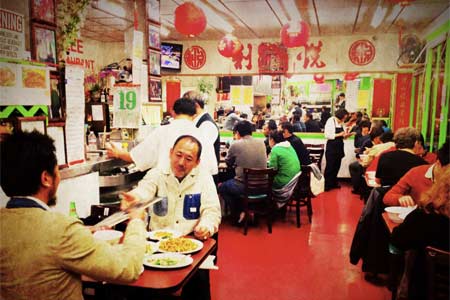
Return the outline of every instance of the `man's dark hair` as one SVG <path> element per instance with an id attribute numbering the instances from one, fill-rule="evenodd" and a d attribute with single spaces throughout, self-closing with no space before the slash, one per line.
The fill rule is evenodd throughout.
<path id="1" fill-rule="evenodd" d="M 371 126 L 371 122 L 367 120 L 363 120 L 365 121 L 361 121 L 359 124 L 360 129 L 361 128 L 366 127 L 364 128 L 369 128 L 369 130 Z"/>
<path id="2" fill-rule="evenodd" d="M 380 137 L 381 140 L 381 136 L 384 134 L 384 130 L 381 127 L 373 126 L 370 131 L 369 136 L 370 134 L 370 139 L 373 141 L 375 138 Z"/>
<path id="3" fill-rule="evenodd" d="M 450 141 L 448 137 L 446 141 L 438 151 L 437 154 L 437 158 L 442 166 L 444 166 L 448 165 L 450 156 L 450 150 L 449 143 Z"/>
<path id="4" fill-rule="evenodd" d="M 269 139 L 273 139 L 275 143 L 276 144 L 277 144 L 284 141 L 284 139 L 283 134 L 279 131 L 271 131 L 269 134 Z"/>
<path id="5" fill-rule="evenodd" d="M 342 92 L 338 95 L 344 97 L 345 97 L 345 93 Z"/>
<path id="6" fill-rule="evenodd" d="M 347 115 L 348 115 L 348 111 L 345 109 L 339 109 L 335 112 L 335 116 L 339 119 L 341 120 L 342 119 Z"/>
<path id="7" fill-rule="evenodd" d="M 393 141 L 393 134 L 390 130 L 389 132 L 385 132 L 380 136 L 380 140 L 384 143 L 390 142 Z"/>
<path id="8" fill-rule="evenodd" d="M 238 132 L 241 137 L 242 137 L 253 134 L 252 133 L 252 125 L 249 121 L 244 120 L 240 121 L 234 126 L 233 131 L 234 132 Z"/>
<path id="9" fill-rule="evenodd" d="M 293 134 L 294 130 L 293 132 L 293 125 L 289 122 L 283 122 L 281 125 L 281 127 L 283 131 L 286 130 L 291 134 Z"/>
<path id="10" fill-rule="evenodd" d="M 275 130 L 277 129 L 277 125 L 275 120 L 271 119 L 268 122 L 268 129 L 271 130 Z"/>
<path id="11" fill-rule="evenodd" d="M 200 158 L 202 150 L 202 146 L 200 141 L 196 138 L 194 136 L 188 135 L 182 135 L 178 137 L 174 143 L 173 148 L 174 149 L 178 143 L 182 140 L 187 139 L 194 143 L 196 143 L 198 146 L 197 160 Z"/>
<path id="12" fill-rule="evenodd" d="M 174 112 L 178 115 L 183 114 L 191 116 L 194 116 L 196 113 L 195 105 L 195 101 L 191 99 L 185 98 L 180 98 L 174 102 L 173 108 Z"/>
<path id="13" fill-rule="evenodd" d="M 312 120 L 313 118 L 313 117 L 312 113 L 308 112 L 306 113 L 306 117 Z"/>
<path id="14" fill-rule="evenodd" d="M 50 174 L 54 175 L 55 166 L 57 166 L 57 158 L 56 158 L 54 142 L 50 137 L 35 130 L 31 132 L 17 132 L 5 138 L 0 147 L 1 163 L 1 186 L 8 197 L 19 196 L 30 196 L 36 194 L 39 190 L 41 183 L 41 178 L 42 172 L 46 171 Z"/>

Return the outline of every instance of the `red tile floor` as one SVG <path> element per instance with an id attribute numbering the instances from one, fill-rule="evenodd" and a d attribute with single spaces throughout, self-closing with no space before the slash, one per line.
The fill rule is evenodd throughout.
<path id="1" fill-rule="evenodd" d="M 218 260 L 219 271 L 211 271 L 211 284 L 212 300 L 232 300 L 236 299 L 249 300 L 335 300 L 359 299 L 370 300 L 390 300 L 390 291 L 385 287 L 375 286 L 365 281 L 360 265 L 356 266 L 350 264 L 348 254 L 355 228 L 364 203 L 355 195 L 351 194 L 351 187 L 344 182 L 341 189 L 326 192 L 313 199 L 313 213 L 312 224 L 308 223 L 306 208 L 302 208 L 301 228 L 296 227 L 294 210 L 289 211 L 286 219 L 277 219 L 273 226 L 273 234 L 268 234 L 265 220 L 260 220 L 258 227 L 250 227 L 248 235 L 244 237 L 242 228 L 233 227 L 226 221 L 221 224 Z"/>

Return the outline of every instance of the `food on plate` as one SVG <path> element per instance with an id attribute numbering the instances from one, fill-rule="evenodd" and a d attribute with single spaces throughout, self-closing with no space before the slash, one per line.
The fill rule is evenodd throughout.
<path id="1" fill-rule="evenodd" d="M 147 263 L 152 265 L 163 266 L 172 266 L 176 265 L 180 262 L 178 259 L 169 257 L 164 257 L 166 258 L 151 258 L 147 259 Z"/>
<path id="2" fill-rule="evenodd" d="M 23 68 L 22 81 L 24 87 L 29 88 L 46 88 L 45 70 L 37 69 L 31 69 Z"/>
<path id="3" fill-rule="evenodd" d="M 196 250 L 198 246 L 192 239 L 186 238 L 171 238 L 160 242 L 159 247 L 159 249 L 163 251 L 174 252 L 186 252 Z"/>
<path id="4" fill-rule="evenodd" d="M 5 66 L 4 67 L 0 67 L 0 86 L 5 86 L 5 87 L 9 86 L 13 86 L 16 84 L 15 79 L 15 75 L 13 71 L 9 68 Z"/>
<path id="5" fill-rule="evenodd" d="M 159 239 L 164 239 L 171 238 L 173 237 L 173 233 L 171 232 L 163 231 L 159 231 L 154 233 L 154 238 Z"/>
<path id="6" fill-rule="evenodd" d="M 152 254 L 157 251 L 157 247 L 155 243 L 151 242 L 147 242 L 146 246 L 146 250 L 145 254 L 149 255 Z"/>

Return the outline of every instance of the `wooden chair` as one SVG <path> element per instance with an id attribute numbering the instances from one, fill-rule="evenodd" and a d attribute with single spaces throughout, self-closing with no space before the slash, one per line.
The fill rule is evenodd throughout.
<path id="1" fill-rule="evenodd" d="M 428 283 L 427 300 L 449 299 L 449 278 L 450 253 L 439 249 L 428 246 L 425 250 L 426 250 L 426 266 Z"/>
<path id="2" fill-rule="evenodd" d="M 262 215 L 267 217 L 268 231 L 272 234 L 272 221 L 275 208 L 275 204 L 272 198 L 272 185 L 276 171 L 272 168 L 262 169 L 244 168 L 244 180 L 245 190 L 242 196 L 244 213 L 245 213 L 244 224 L 244 235 L 247 235 L 248 227 L 249 214 Z"/>
<path id="3" fill-rule="evenodd" d="M 322 160 L 324 153 L 324 149 L 325 145 L 323 144 L 307 144 L 305 145 L 309 151 L 309 156 L 312 163 L 316 163 L 320 170 L 321 168 Z"/>
<path id="4" fill-rule="evenodd" d="M 302 171 L 299 177 L 296 188 L 294 192 L 292 197 L 288 203 L 288 207 L 295 207 L 296 211 L 296 217 L 297 227 L 299 228 L 301 227 L 300 216 L 300 208 L 306 205 L 309 221 L 311 224 L 313 211 L 312 206 L 312 202 L 311 200 L 314 196 L 311 191 L 310 184 L 311 172 L 311 168 L 308 166 L 301 166 Z"/>

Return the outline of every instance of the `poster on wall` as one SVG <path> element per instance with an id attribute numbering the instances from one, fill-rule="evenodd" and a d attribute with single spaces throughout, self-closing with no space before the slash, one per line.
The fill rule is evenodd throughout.
<path id="1" fill-rule="evenodd" d="M 150 23 L 148 26 L 149 43 L 149 47 L 157 49 L 160 49 L 161 45 L 160 40 L 160 29 L 158 25 L 152 24 Z"/>
<path id="2" fill-rule="evenodd" d="M 0 94 L 0 102 L 4 105 L 50 105 L 50 84 L 49 71 L 46 67 L 29 64 L 20 64 L 0 62 L 0 86 L 2 90 Z"/>
<path id="3" fill-rule="evenodd" d="M 149 71 L 151 75 L 160 75 L 161 71 L 161 55 L 159 51 L 154 51 L 156 50 L 149 49 L 149 67 L 150 65 Z"/>
<path id="4" fill-rule="evenodd" d="M 8 10 L 0 9 L 0 37 L 2 37 L 0 40 L 0 57 L 5 58 L 9 58 L 20 59 L 25 58 L 25 49 L 24 20 L 24 16 Z"/>
<path id="5" fill-rule="evenodd" d="M 151 101 L 161 101 L 162 97 L 162 90 L 161 79 L 156 77 L 150 77 L 149 84 L 149 97 Z"/>
<path id="6" fill-rule="evenodd" d="M 31 0 L 30 2 L 31 14 L 31 19 L 35 21 L 43 22 L 48 23 L 53 25 L 56 23 L 55 20 L 55 0 Z"/>
<path id="7" fill-rule="evenodd" d="M 158 0 L 146 0 L 147 8 L 147 18 L 155 22 L 160 23 L 160 1 Z"/>
<path id="8" fill-rule="evenodd" d="M 55 29 L 49 26 L 33 23 L 31 32 L 32 38 L 32 56 L 35 60 L 39 62 L 52 63 L 52 64 L 56 63 L 56 34 Z"/>
<path id="9" fill-rule="evenodd" d="M 140 85 L 124 86 L 117 86 L 117 84 L 114 88 L 113 115 L 113 128 L 138 128 L 141 123 L 141 106 Z"/>
<path id="10" fill-rule="evenodd" d="M 345 94 L 346 98 L 345 107 L 348 112 L 354 112 L 358 111 L 358 102 L 359 84 L 359 80 L 354 80 L 350 81 L 346 81 L 346 90 Z"/>

